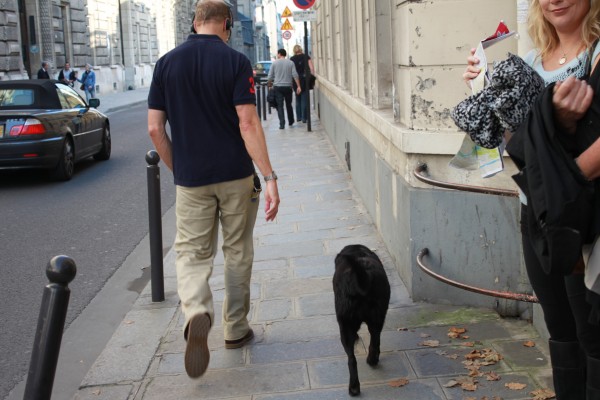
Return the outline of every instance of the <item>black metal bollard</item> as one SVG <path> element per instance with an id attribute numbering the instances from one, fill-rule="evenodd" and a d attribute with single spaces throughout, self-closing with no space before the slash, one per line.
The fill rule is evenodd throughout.
<path id="1" fill-rule="evenodd" d="M 161 199 L 160 192 L 160 169 L 158 165 L 160 158 L 158 154 L 155 150 L 151 150 L 146 155 L 146 160 L 148 164 L 147 171 L 148 201 L 149 223 L 149 234 L 151 267 L 151 282 L 152 302 L 158 302 L 164 301 L 164 281 L 163 264 L 162 241 Z"/>
<path id="2" fill-rule="evenodd" d="M 265 88 L 266 90 L 266 86 L 264 85 L 261 86 L 262 94 L 262 104 L 263 116 L 263 120 L 266 120 L 267 118 L 267 104 L 266 100 L 267 94 Z"/>
<path id="3" fill-rule="evenodd" d="M 262 107 L 261 109 L 262 103 L 262 98 L 261 85 L 256 85 L 255 87 L 256 97 L 257 111 L 259 119 L 260 119 L 262 112 Z"/>
<path id="4" fill-rule="evenodd" d="M 49 400 L 51 396 L 64 327 L 70 295 L 69 283 L 76 277 L 76 266 L 74 260 L 66 256 L 56 256 L 50 260 L 46 268 L 46 275 L 50 282 L 44 289 L 37 327 L 28 374 L 24 396 L 24 400 Z"/>

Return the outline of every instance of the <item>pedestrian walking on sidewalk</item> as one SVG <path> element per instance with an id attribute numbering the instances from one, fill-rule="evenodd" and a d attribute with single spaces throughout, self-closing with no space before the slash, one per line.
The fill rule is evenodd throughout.
<path id="1" fill-rule="evenodd" d="M 600 51 L 597 41 L 600 34 L 600 0 L 537 0 L 530 3 L 529 16 L 529 33 L 536 47 L 523 58 L 548 84 L 555 84 L 550 95 L 552 101 L 549 120 L 554 119 L 555 130 L 565 136 L 559 140 L 573 143 L 569 156 L 575 158 L 582 173 L 587 179 L 596 179 L 600 174 L 600 141 L 596 140 L 594 144 L 587 149 L 575 143 L 576 136 L 584 133 L 574 129 L 578 120 L 582 118 L 592 102 L 593 90 L 584 79 L 588 73 L 590 65 L 593 70 L 597 70 Z M 558 400 L 600 400 L 600 327 L 598 323 L 598 310 L 594 310 L 589 302 L 591 293 L 585 286 L 583 264 L 559 266 L 565 271 L 545 270 L 540 251 L 540 231 L 533 212 L 532 201 L 536 191 L 526 196 L 522 192 L 521 221 L 522 244 L 525 264 L 532 287 L 539 300 L 550 337 L 549 346 L 555 392 Z M 463 78 L 468 82 L 480 73 L 479 62 L 472 49 Z M 515 137 L 526 134 L 520 128 Z M 596 235 L 600 227 L 595 225 Z M 600 105 L 595 104 L 596 113 Z"/>
<path id="2" fill-rule="evenodd" d="M 176 189 L 176 209 L 177 233 L 175 244 L 178 291 L 185 320 L 184 335 L 186 339 L 185 366 L 188 375 L 194 379 L 203 375 L 208 366 L 210 354 L 207 343 L 208 333 L 215 320 L 213 300 L 209 282 L 217 249 L 218 228 L 220 221 L 223 242 L 225 285 L 222 319 L 226 349 L 239 348 L 251 341 L 254 335 L 247 317 L 250 306 L 250 283 L 254 252 L 253 245 L 253 231 L 259 204 L 260 180 L 255 173 L 253 162 L 264 177 L 265 187 L 264 192 L 266 221 L 276 218 L 279 204 L 277 177 L 271 166 L 262 125 L 256 111 L 253 72 L 249 58 L 227 46 L 233 24 L 233 15 L 228 5 L 219 0 L 197 3 L 194 24 L 195 34 L 190 34 L 185 42 L 159 59 L 156 64 L 148 98 L 148 124 L 150 137 L 163 162 L 173 172 Z M 164 129 L 169 122 L 171 135 Z"/>
<path id="3" fill-rule="evenodd" d="M 85 70 L 82 75 L 81 79 L 77 79 L 81 84 L 80 89 L 84 91 L 86 96 L 86 100 L 88 103 L 91 98 L 95 98 L 95 92 L 96 78 L 95 73 L 92 68 L 91 64 L 87 63 L 85 66 Z"/>
<path id="4" fill-rule="evenodd" d="M 297 120 L 306 123 L 308 118 L 308 97 L 311 89 L 306 87 L 306 69 L 305 64 L 307 61 L 311 76 L 314 76 L 314 67 L 310 56 L 303 53 L 303 48 L 299 45 L 295 45 L 293 49 L 294 55 L 290 59 L 294 64 L 298 73 L 301 86 L 301 93 L 296 95 L 296 116 Z M 294 89 L 297 88 L 294 84 Z"/>
<path id="5" fill-rule="evenodd" d="M 287 53 L 285 49 L 279 49 L 277 53 L 277 59 L 273 62 L 268 75 L 268 86 L 274 88 L 277 105 L 277 110 L 280 123 L 279 129 L 284 129 L 285 125 L 284 102 L 286 109 L 288 118 L 289 126 L 292 126 L 295 121 L 292 105 L 293 83 L 296 82 L 296 95 L 302 92 L 298 74 L 294 64 L 291 60 L 286 59 Z"/>

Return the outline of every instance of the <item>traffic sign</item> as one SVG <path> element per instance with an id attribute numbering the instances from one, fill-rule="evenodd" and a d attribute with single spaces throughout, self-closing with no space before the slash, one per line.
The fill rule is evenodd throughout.
<path id="1" fill-rule="evenodd" d="M 296 6 L 297 7 L 303 10 L 306 10 L 310 8 L 314 5 L 316 0 L 293 0 L 293 1 Z"/>
<path id="2" fill-rule="evenodd" d="M 304 10 L 302 11 L 295 11 L 293 15 L 293 19 L 297 22 L 308 21 L 317 21 L 317 11 L 315 10 Z"/>
<path id="3" fill-rule="evenodd" d="M 286 30 L 282 32 L 282 38 L 286 40 L 292 39 L 291 38 L 292 34 L 291 32 Z"/>
<path id="4" fill-rule="evenodd" d="M 284 31 L 294 30 L 293 26 L 292 25 L 287 18 L 281 27 L 281 30 Z"/>
<path id="5" fill-rule="evenodd" d="M 292 13 L 290 9 L 286 6 L 281 16 L 281 18 L 285 18 L 292 17 Z"/>

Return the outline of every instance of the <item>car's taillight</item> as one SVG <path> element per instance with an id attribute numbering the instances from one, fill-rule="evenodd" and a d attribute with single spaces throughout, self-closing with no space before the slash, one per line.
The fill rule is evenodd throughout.
<path id="1" fill-rule="evenodd" d="M 10 128 L 9 135 L 13 137 L 27 135 L 37 135 L 47 133 L 44 126 L 38 119 L 29 118 L 22 124 L 14 125 Z"/>

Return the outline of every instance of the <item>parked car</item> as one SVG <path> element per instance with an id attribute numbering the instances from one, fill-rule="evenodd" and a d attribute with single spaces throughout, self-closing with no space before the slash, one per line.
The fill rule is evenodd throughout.
<path id="1" fill-rule="evenodd" d="M 253 70 L 256 84 L 257 83 L 266 83 L 267 77 L 272 64 L 272 61 L 258 61 L 254 66 Z"/>
<path id="2" fill-rule="evenodd" d="M 110 126 L 108 117 L 96 109 L 100 103 L 100 99 L 90 99 L 89 104 L 72 88 L 56 80 L 17 80 L 13 81 L 0 81 L 0 170 L 37 168 L 50 170 L 55 178 L 61 180 L 69 180 L 73 177 L 75 163 L 89 157 L 99 160 L 109 160 L 111 153 L 111 141 Z"/>

